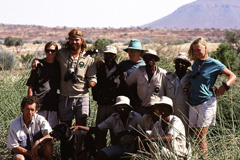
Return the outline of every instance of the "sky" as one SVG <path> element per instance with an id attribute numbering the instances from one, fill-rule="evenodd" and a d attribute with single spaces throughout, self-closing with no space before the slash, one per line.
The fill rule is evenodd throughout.
<path id="1" fill-rule="evenodd" d="M 0 23 L 9 24 L 38 25 L 52 27 L 64 27 L 62 26 L 71 27 L 111 27 L 115 28 L 126 27 L 134 27 L 143 25 L 154 21 L 164 17 L 170 14 L 183 5 L 196 1 L 197 0 L 83 0 L 16 0 L 0 0 L 1 7 L 0 12 Z"/>

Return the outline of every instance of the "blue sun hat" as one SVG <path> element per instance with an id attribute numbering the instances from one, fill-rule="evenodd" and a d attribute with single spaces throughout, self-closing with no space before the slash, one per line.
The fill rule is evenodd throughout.
<path id="1" fill-rule="evenodd" d="M 143 51 L 142 48 L 141 42 L 139 40 L 135 39 L 131 39 L 129 44 L 128 48 L 122 49 L 126 52 L 128 52 L 128 49 L 133 49 Z"/>

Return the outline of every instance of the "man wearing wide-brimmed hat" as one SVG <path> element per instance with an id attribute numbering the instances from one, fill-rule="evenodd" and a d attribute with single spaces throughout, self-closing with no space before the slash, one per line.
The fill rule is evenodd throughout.
<path id="1" fill-rule="evenodd" d="M 154 96 L 151 97 L 150 97 L 149 101 L 146 107 L 150 110 L 149 114 L 146 114 L 143 116 L 141 126 L 143 130 L 148 138 L 142 140 L 142 141 L 145 146 L 149 146 L 151 148 L 150 151 L 154 152 L 155 155 L 158 155 L 157 152 L 161 151 L 160 152 L 159 154 L 163 157 L 167 159 L 177 159 L 177 156 L 185 156 L 187 153 L 186 145 L 185 130 L 184 126 L 181 120 L 181 119 L 174 115 L 172 115 L 174 111 L 173 104 L 171 98 L 164 96 L 160 97 Z M 162 146 L 158 144 L 163 144 L 163 146 Z M 154 142 L 159 142 L 160 143 L 156 143 Z"/>
<path id="2" fill-rule="evenodd" d="M 101 123 L 95 127 L 75 126 L 71 128 L 75 129 L 73 130 L 80 129 L 88 131 L 93 134 L 98 132 L 105 131 L 108 129 L 112 130 L 117 139 L 116 143 L 115 144 L 108 147 L 106 147 L 100 150 L 97 154 L 96 159 L 102 160 L 113 159 L 117 159 L 121 157 L 125 152 L 129 153 L 133 153 L 135 150 L 134 141 L 139 132 L 135 131 L 135 129 L 137 129 L 141 121 L 141 115 L 136 112 L 132 111 L 133 107 L 130 105 L 130 101 L 128 97 L 124 96 L 119 96 L 116 98 L 116 102 L 113 106 L 115 113 L 114 113 L 109 117 Z"/>
<path id="3" fill-rule="evenodd" d="M 163 95 L 167 96 L 171 98 L 173 102 L 174 111 L 174 115 L 178 116 L 181 119 L 184 124 L 186 130 L 186 134 L 188 134 L 188 121 L 189 107 L 187 103 L 188 101 L 188 96 L 190 92 L 190 86 L 191 88 L 190 80 L 191 82 L 190 72 L 187 68 L 191 66 L 191 61 L 187 58 L 187 53 L 183 52 L 181 52 L 174 58 L 173 63 L 174 61 L 176 71 L 168 74 L 165 78 L 163 82 Z"/>
<path id="4" fill-rule="evenodd" d="M 98 107 L 97 115 L 96 120 L 96 125 L 100 124 L 102 122 L 110 116 L 114 111 L 112 105 L 114 105 L 116 101 L 116 97 L 123 94 L 122 93 L 125 89 L 126 91 L 126 85 L 125 85 L 123 73 L 121 72 L 119 67 L 117 63 L 116 62 L 117 52 L 117 48 L 111 45 L 109 45 L 105 47 L 104 52 L 104 62 L 100 65 L 97 68 L 97 82 L 96 86 L 92 88 L 93 100 L 97 101 Z M 103 131 L 95 134 L 96 147 L 98 150 L 104 147 L 106 147 L 106 139 L 107 131 Z M 111 136 L 111 140 L 112 138 L 112 134 L 110 134 Z"/>
<path id="5" fill-rule="evenodd" d="M 128 86 L 133 86 L 131 85 L 137 84 L 137 93 L 141 101 L 141 106 L 137 106 L 136 111 L 143 115 L 146 111 L 145 112 L 145 107 L 150 97 L 154 95 L 157 96 L 161 96 L 162 82 L 167 72 L 167 71 L 161 68 L 157 67 L 155 63 L 159 61 L 160 59 L 157 54 L 156 51 L 149 49 L 150 50 L 145 50 L 141 55 L 146 64 L 146 66 L 142 66 L 132 72 L 132 74 L 127 78 L 126 82 Z"/>
<path id="6" fill-rule="evenodd" d="M 143 60 L 141 59 L 140 55 L 143 51 L 142 46 L 140 41 L 136 39 L 131 39 L 128 47 L 124 49 L 123 50 L 128 53 L 129 56 L 129 60 L 126 60 L 119 63 L 119 65 L 124 72 L 127 72 L 127 76 L 129 76 L 133 71 L 134 70 L 140 66 L 144 66 L 145 64 Z"/>

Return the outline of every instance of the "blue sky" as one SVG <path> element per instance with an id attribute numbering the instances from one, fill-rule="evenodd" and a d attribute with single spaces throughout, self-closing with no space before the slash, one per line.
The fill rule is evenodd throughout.
<path id="1" fill-rule="evenodd" d="M 171 13 L 181 6 L 196 1 L 194 0 L 83 0 L 16 0 L 1 0 L 0 19 L 0 23 L 11 24 L 24 24 L 39 25 L 53 27 L 59 26 L 76 27 L 112 27 L 116 28 L 123 27 L 139 26 L 156 20 L 161 18 Z"/>

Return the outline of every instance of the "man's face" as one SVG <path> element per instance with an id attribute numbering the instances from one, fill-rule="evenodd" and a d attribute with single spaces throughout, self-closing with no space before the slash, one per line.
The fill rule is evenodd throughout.
<path id="1" fill-rule="evenodd" d="M 24 121 L 25 120 L 31 121 L 32 119 L 32 118 L 36 112 L 36 103 L 32 103 L 34 104 L 26 104 L 24 108 L 22 109 Z"/>
<path id="2" fill-rule="evenodd" d="M 104 53 L 104 60 L 106 64 L 106 65 L 110 65 L 114 63 L 116 58 L 116 55 L 112 53 Z"/>
<path id="3" fill-rule="evenodd" d="M 115 106 L 115 110 L 117 111 L 120 116 L 128 116 L 130 111 L 131 111 L 130 107 L 127 105 L 123 105 L 125 104 L 121 105 Z"/>
<path id="4" fill-rule="evenodd" d="M 137 63 L 140 59 L 140 55 L 142 51 L 133 49 L 128 49 L 128 52 L 129 58 L 133 63 Z"/>
<path id="5" fill-rule="evenodd" d="M 175 62 L 175 68 L 177 72 L 186 72 L 187 69 L 189 65 L 188 62 L 185 61 L 181 59 L 176 59 Z"/>
<path id="6" fill-rule="evenodd" d="M 70 50 L 71 49 L 73 51 L 78 51 L 81 47 L 82 43 L 81 38 L 77 38 L 69 37 Z"/>
<path id="7" fill-rule="evenodd" d="M 47 61 L 48 60 L 53 60 L 55 58 L 57 51 L 56 52 L 56 47 L 54 45 L 50 45 L 52 46 L 47 47 L 45 51 Z"/>
<path id="8" fill-rule="evenodd" d="M 162 105 L 155 105 L 154 108 L 154 116 L 160 117 L 160 116 L 164 119 L 165 119 L 171 114 L 170 111 L 169 106 L 164 104 L 160 104 Z"/>
<path id="9" fill-rule="evenodd" d="M 145 60 L 146 66 L 154 66 L 155 64 L 155 57 L 151 55 L 147 55 L 143 56 L 143 58 L 144 62 Z"/>

